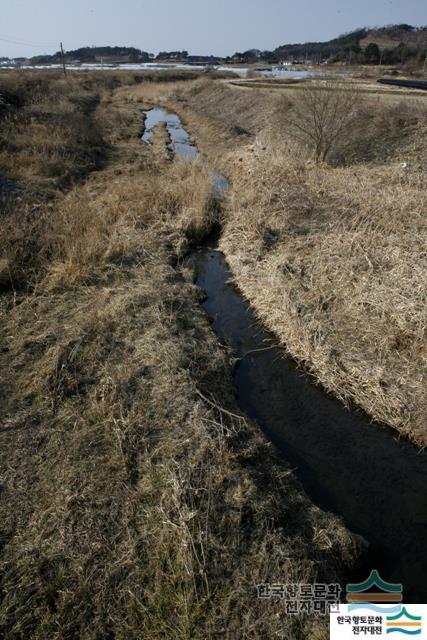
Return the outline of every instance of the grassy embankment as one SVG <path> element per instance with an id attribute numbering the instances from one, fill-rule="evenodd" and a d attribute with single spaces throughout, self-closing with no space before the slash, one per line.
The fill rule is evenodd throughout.
<path id="1" fill-rule="evenodd" d="M 141 127 L 140 102 L 128 100 L 122 88 L 113 92 L 98 76 L 62 78 L 43 75 L 0 77 L 8 92 L 0 124 L 3 184 L 0 225 L 2 260 L 0 335 L 1 406 L 0 433 L 0 636 L 6 638 L 94 638 L 254 639 L 270 637 L 285 627 L 295 639 L 328 637 L 325 620 L 284 616 L 281 601 L 261 602 L 255 598 L 255 583 L 266 581 L 342 581 L 356 554 L 355 545 L 340 520 L 312 506 L 294 477 L 251 423 L 238 416 L 231 376 L 232 359 L 228 349 L 218 343 L 199 304 L 201 294 L 175 265 L 190 243 L 209 229 L 215 210 L 208 173 L 202 164 L 169 163 L 164 150 L 165 133 L 160 126 L 149 149 L 136 137 Z M 140 96 L 153 94 L 152 83 L 139 86 Z"/>
<path id="2" fill-rule="evenodd" d="M 324 387 L 345 401 L 355 403 L 372 417 L 391 426 L 420 446 L 427 444 L 426 403 L 426 294 L 425 290 L 426 256 L 426 119 L 425 96 L 392 90 L 370 97 L 363 82 L 359 84 L 349 122 L 329 151 L 326 162 L 313 162 L 312 147 L 294 139 L 297 132 L 290 123 L 305 120 L 302 85 L 296 90 L 289 84 L 274 92 L 263 87 L 243 88 L 233 84 L 199 82 L 174 97 L 174 104 L 189 122 L 203 149 L 233 182 L 221 245 L 234 274 L 236 282 L 260 317 L 292 355 L 305 366 Z"/>

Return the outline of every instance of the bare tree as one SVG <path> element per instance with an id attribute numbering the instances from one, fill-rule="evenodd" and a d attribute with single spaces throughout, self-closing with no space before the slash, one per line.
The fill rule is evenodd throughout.
<path id="1" fill-rule="evenodd" d="M 345 135 L 356 115 L 356 110 L 360 103 L 360 92 L 352 82 L 328 77 L 323 79 L 309 80 L 298 91 L 293 110 L 289 116 L 289 130 L 292 136 L 312 148 L 316 161 L 326 160 L 333 149 L 336 142 Z"/>

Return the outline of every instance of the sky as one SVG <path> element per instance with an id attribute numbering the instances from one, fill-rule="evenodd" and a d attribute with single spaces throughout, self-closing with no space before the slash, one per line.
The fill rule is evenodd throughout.
<path id="1" fill-rule="evenodd" d="M 62 40 L 67 51 L 83 46 L 117 45 L 134 46 L 145 51 L 156 53 L 160 50 L 188 50 L 190 54 L 229 55 L 252 48 L 271 49 L 286 43 L 327 40 L 345 32 L 364 26 L 381 26 L 393 23 L 406 23 L 418 26 L 427 24 L 427 0 L 157 0 L 1 0 L 0 45 L 0 56 L 30 56 L 57 51 Z"/>

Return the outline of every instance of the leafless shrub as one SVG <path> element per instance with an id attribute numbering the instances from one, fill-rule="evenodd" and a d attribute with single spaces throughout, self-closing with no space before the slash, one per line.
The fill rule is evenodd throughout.
<path id="1" fill-rule="evenodd" d="M 360 103 L 361 98 L 356 86 L 349 82 L 332 78 L 308 81 L 300 91 L 292 112 L 289 117 L 289 133 L 296 139 L 302 142 L 312 150 L 316 161 L 326 161 L 331 153 L 336 143 L 349 129 L 356 116 L 356 109 Z"/>

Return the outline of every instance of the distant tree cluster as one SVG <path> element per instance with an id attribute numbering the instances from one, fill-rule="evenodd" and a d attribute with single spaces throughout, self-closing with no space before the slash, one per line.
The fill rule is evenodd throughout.
<path id="1" fill-rule="evenodd" d="M 181 51 L 160 51 L 156 58 L 158 60 L 185 60 L 188 56 L 188 51 L 185 50 Z"/>
<path id="2" fill-rule="evenodd" d="M 345 57 L 352 53 L 357 55 L 361 50 L 359 43 L 361 39 L 367 35 L 368 29 L 359 29 L 327 42 L 312 42 L 301 44 L 290 44 L 281 46 L 273 51 L 252 49 L 244 52 L 236 52 L 229 60 L 234 62 L 245 63 L 261 62 L 270 64 L 274 64 L 283 61 L 304 62 L 308 61 L 313 62 L 319 62 L 330 59 L 334 57 L 338 58 Z"/>
<path id="3" fill-rule="evenodd" d="M 351 58 L 355 58 L 361 51 L 360 40 L 367 36 L 368 28 L 363 28 L 342 35 L 332 40 L 325 42 L 312 42 L 301 44 L 295 44 L 285 45 L 276 49 L 275 52 L 281 60 L 293 60 L 303 62 L 308 60 L 314 62 L 319 63 L 326 60 L 338 60 Z"/>
<path id="4" fill-rule="evenodd" d="M 391 36 L 399 34 L 401 32 L 415 33 L 426 32 L 427 30 L 427 26 L 421 26 L 417 27 L 403 23 L 401 24 L 392 24 L 377 28 L 375 28 L 375 31 L 380 34 L 385 34 Z"/>
<path id="5" fill-rule="evenodd" d="M 364 52 L 363 61 L 368 64 L 384 64 L 388 65 L 395 64 L 403 64 L 411 60 L 415 60 L 420 64 L 423 62 L 427 55 L 427 47 L 411 47 L 401 42 L 396 47 L 380 49 L 378 45 L 374 43 L 369 44 Z"/>
<path id="6" fill-rule="evenodd" d="M 423 62 L 427 55 L 427 46 L 411 46 L 401 42 L 395 48 L 382 48 L 374 42 L 371 42 L 366 48 L 358 57 L 358 61 L 367 64 L 384 64 L 388 65 L 397 64 L 404 64 L 411 60 L 415 60 L 420 64 Z"/>

